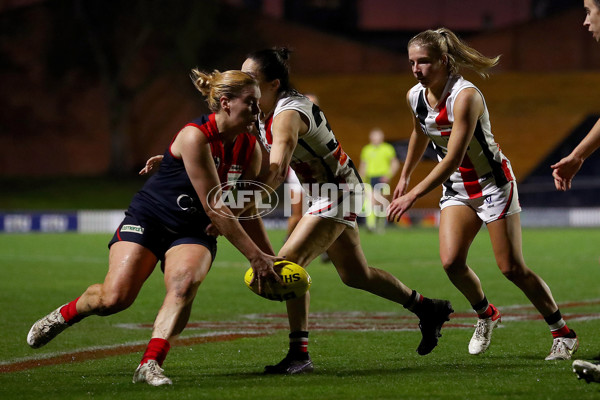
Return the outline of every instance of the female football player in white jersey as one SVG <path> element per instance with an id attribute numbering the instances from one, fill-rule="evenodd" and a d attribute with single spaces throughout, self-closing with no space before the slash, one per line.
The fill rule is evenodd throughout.
<path id="1" fill-rule="evenodd" d="M 422 355 L 428 354 L 437 345 L 441 327 L 453 310 L 449 301 L 429 299 L 410 289 L 389 273 L 369 266 L 360 245 L 356 216 L 362 208 L 362 182 L 352 161 L 345 153 L 334 135 L 324 114 L 316 104 L 294 90 L 290 85 L 288 63 L 289 51 L 283 48 L 262 50 L 250 54 L 243 64 L 242 70 L 251 74 L 258 79 L 262 95 L 260 102 L 261 116 L 259 137 L 268 155 L 268 170 L 263 182 L 273 188 L 278 187 L 284 180 L 289 165 L 294 169 L 301 183 L 309 184 L 308 193 L 311 198 L 311 205 L 277 255 L 306 267 L 316 257 L 326 251 L 344 283 L 349 286 L 367 291 L 400 304 L 412 311 L 419 317 L 422 339 L 417 351 Z M 286 374 L 309 372 L 314 369 L 307 350 L 309 293 L 300 298 L 286 301 L 290 328 L 290 348 L 286 357 L 279 363 L 265 368 L 265 373 Z"/>
<path id="2" fill-rule="evenodd" d="M 489 347 L 493 329 L 501 319 L 498 309 L 487 300 L 478 277 L 466 263 L 469 247 L 484 222 L 487 226 L 497 264 L 504 275 L 520 288 L 548 323 L 554 339 L 551 351 L 546 360 L 569 359 L 578 346 L 578 340 L 574 332 L 567 327 L 547 285 L 540 277 L 527 267 L 523 258 L 518 196 L 515 179 L 509 161 L 502 153 L 491 132 L 488 110 L 482 93 L 471 83 L 458 74 L 461 68 L 471 69 L 483 77 L 487 76 L 486 71 L 498 63 L 499 57 L 487 58 L 463 42 L 450 30 L 443 28 L 423 32 L 410 39 L 408 46 L 408 56 L 412 71 L 419 83 L 408 91 L 407 100 L 414 117 L 414 128 L 411 135 L 405 163 L 391 203 L 388 209 L 388 220 L 397 221 L 418 199 L 438 186 L 443 184 L 443 195 L 440 201 L 441 212 L 439 232 L 441 262 L 451 282 L 462 292 L 479 316 L 475 331 L 469 344 L 470 354 L 482 354 Z M 408 186 L 410 177 L 430 141 L 437 152 L 439 163 L 426 177 L 409 191 Z"/>

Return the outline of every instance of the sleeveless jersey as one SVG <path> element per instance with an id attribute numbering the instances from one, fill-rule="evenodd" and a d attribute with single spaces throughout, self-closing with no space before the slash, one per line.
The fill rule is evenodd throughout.
<path id="1" fill-rule="evenodd" d="M 150 178 L 143 187 L 134 197 L 129 208 L 135 213 L 142 213 L 174 232 L 180 233 L 203 229 L 210 221 L 191 182 L 187 173 L 182 159 L 172 155 L 170 145 L 164 154 L 164 158 L 157 173 Z M 201 116 L 185 126 L 193 126 L 199 129 L 208 139 L 215 164 L 221 183 L 229 182 L 235 183 L 249 164 L 254 150 L 256 139 L 248 133 L 244 133 L 237 136 L 231 153 L 226 153 L 215 122 L 215 114 Z M 179 133 L 171 140 L 172 144 Z"/>
<path id="2" fill-rule="evenodd" d="M 329 183 L 344 186 L 350 190 L 362 190 L 362 181 L 352 160 L 343 150 L 341 145 L 337 140 L 324 114 L 317 105 L 312 103 L 308 98 L 299 94 L 293 94 L 280 98 L 272 114 L 264 121 L 259 123 L 260 138 L 265 148 L 270 151 L 273 142 L 271 128 L 273 118 L 285 110 L 294 110 L 305 116 L 308 123 L 308 132 L 298 138 L 298 142 L 293 153 L 290 165 L 295 172 L 299 180 L 308 190 L 310 194 L 317 195 L 314 190 L 320 190 L 321 185 Z"/>
<path id="3" fill-rule="evenodd" d="M 479 89 L 459 75 L 452 75 L 448 80 L 438 108 L 431 107 L 426 99 L 426 88 L 419 83 L 412 88 L 409 93 L 409 99 L 411 107 L 420 124 L 423 132 L 430 138 L 440 162 L 448 152 L 447 145 L 450 137 L 454 119 L 453 109 L 456 98 L 461 91 L 466 88 L 474 88 L 481 94 L 484 104 L 484 112 L 478 119 L 473 136 L 468 146 L 467 151 L 459 167 L 443 185 L 445 197 L 475 198 L 482 197 L 495 188 L 503 186 L 510 181 L 514 181 L 514 175 L 509 161 L 501 151 L 492 134 L 489 114 L 485 100 Z"/>

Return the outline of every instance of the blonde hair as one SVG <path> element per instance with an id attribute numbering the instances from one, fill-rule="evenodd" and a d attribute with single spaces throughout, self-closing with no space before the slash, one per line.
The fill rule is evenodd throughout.
<path id="1" fill-rule="evenodd" d="M 488 77 L 487 70 L 495 66 L 499 63 L 500 55 L 493 58 L 487 57 L 468 45 L 459 38 L 450 30 L 446 28 L 440 28 L 436 30 L 428 30 L 420 33 L 413 37 L 408 43 L 408 47 L 415 45 L 426 47 L 430 52 L 430 56 L 441 59 L 444 54 L 448 59 L 448 71 L 453 74 L 458 74 L 461 68 L 467 68 L 472 70 L 484 78 Z"/>
<path id="2" fill-rule="evenodd" d="M 239 97 L 243 88 L 249 85 L 258 85 L 256 79 L 247 73 L 237 70 L 230 70 L 222 72 L 215 70 L 211 73 L 205 73 L 196 68 L 191 71 L 190 76 L 195 86 L 206 98 L 209 108 L 213 112 L 217 112 L 221 109 L 220 100 L 222 96 L 230 99 Z"/>

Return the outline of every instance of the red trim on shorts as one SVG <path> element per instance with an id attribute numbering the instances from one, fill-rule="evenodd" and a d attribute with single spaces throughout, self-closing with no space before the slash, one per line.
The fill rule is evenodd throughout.
<path id="1" fill-rule="evenodd" d="M 315 215 L 316 212 L 318 214 L 324 211 L 332 210 L 333 204 L 331 201 L 327 206 L 319 210 L 310 212 L 311 215 Z M 337 206 L 338 206 L 343 202 L 344 198 L 344 196 L 339 196 L 338 203 L 337 201 Z M 344 219 L 346 219 L 345 216 Z"/>
<path id="2" fill-rule="evenodd" d="M 511 188 L 508 201 L 507 204 L 502 212 L 498 218 L 499 219 L 501 219 L 505 217 L 509 209 L 512 202 L 514 191 L 514 184 L 511 180 Z"/>
<path id="3" fill-rule="evenodd" d="M 332 204 L 330 203 L 328 206 L 318 210 L 312 212 L 309 214 L 314 215 L 316 213 L 321 213 L 321 212 L 330 210 L 332 208 Z"/>
<path id="4" fill-rule="evenodd" d="M 357 217 L 357 214 L 353 213 L 348 214 L 350 215 L 344 217 L 343 219 L 348 221 L 352 221 L 352 222 L 356 221 Z"/>

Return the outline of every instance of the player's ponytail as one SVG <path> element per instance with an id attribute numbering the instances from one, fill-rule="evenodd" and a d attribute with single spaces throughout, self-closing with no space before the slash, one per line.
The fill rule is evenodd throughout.
<path id="1" fill-rule="evenodd" d="M 488 76 L 487 70 L 498 64 L 500 56 L 490 58 L 485 56 L 473 48 L 469 46 L 459 38 L 450 30 L 446 28 L 440 28 L 436 30 L 428 30 L 420 33 L 414 37 L 409 41 L 408 46 L 417 45 L 423 46 L 429 49 L 431 56 L 440 59 L 445 55 L 447 58 L 447 67 L 450 74 L 458 74 L 461 68 L 467 68 L 472 70 L 484 78 Z"/>
<path id="2" fill-rule="evenodd" d="M 234 98 L 239 96 L 243 88 L 249 85 L 258 85 L 257 81 L 250 75 L 244 72 L 236 70 L 231 70 L 223 72 L 215 70 L 211 73 L 205 73 L 196 68 L 191 71 L 190 76 L 195 86 L 202 95 L 206 97 L 209 108 L 212 112 L 216 112 L 220 110 L 220 101 L 221 97 Z"/>

